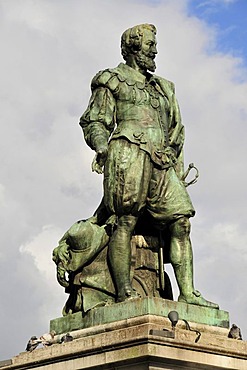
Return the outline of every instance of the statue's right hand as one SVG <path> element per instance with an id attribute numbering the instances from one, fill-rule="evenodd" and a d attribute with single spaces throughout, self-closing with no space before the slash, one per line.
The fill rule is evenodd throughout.
<path id="1" fill-rule="evenodd" d="M 108 152 L 108 147 L 102 147 L 98 149 L 92 163 L 92 171 L 98 173 L 98 174 L 102 174 L 103 172 L 103 167 L 107 158 Z"/>

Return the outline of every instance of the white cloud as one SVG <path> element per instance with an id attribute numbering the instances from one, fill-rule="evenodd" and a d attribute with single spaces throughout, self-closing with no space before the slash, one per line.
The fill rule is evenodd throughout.
<path id="1" fill-rule="evenodd" d="M 52 225 L 47 225 L 42 227 L 42 231 L 30 241 L 25 244 L 20 246 L 20 253 L 26 253 L 30 254 L 33 258 L 36 266 L 40 272 L 44 275 L 47 281 L 53 282 L 54 278 L 54 274 L 55 273 L 51 274 L 52 267 L 55 271 L 55 265 L 52 261 L 52 250 L 57 246 L 58 242 L 61 238 L 64 233 L 64 231 Z"/>
<path id="2" fill-rule="evenodd" d="M 199 7 L 214 7 L 220 5 L 229 5 L 233 3 L 239 1 L 237 0 L 205 0 L 207 1 L 203 1 L 199 2 L 198 8 Z"/>
<path id="3" fill-rule="evenodd" d="M 3 185 L 1 183 L 0 186 L 0 206 L 3 207 L 5 202 L 5 189 Z"/>
<path id="4" fill-rule="evenodd" d="M 56 266 L 52 259 L 52 251 L 58 244 L 58 242 L 61 238 L 66 230 L 62 230 L 54 225 L 47 225 L 42 227 L 42 229 L 40 233 L 24 244 L 20 246 L 19 250 L 21 255 L 30 255 L 32 258 L 41 280 L 44 287 L 45 295 L 45 299 L 39 306 L 39 315 L 42 317 L 48 317 L 53 318 L 53 315 L 61 315 L 61 310 L 66 298 L 63 287 L 59 286 L 56 280 Z"/>

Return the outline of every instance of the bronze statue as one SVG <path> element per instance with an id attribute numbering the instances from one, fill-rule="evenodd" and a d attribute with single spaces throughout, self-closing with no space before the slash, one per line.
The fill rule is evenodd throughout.
<path id="1" fill-rule="evenodd" d="M 189 218 L 194 216 L 195 212 L 186 188 L 183 158 L 184 130 L 173 83 L 154 74 L 156 67 L 154 59 L 157 53 L 156 28 L 150 24 L 143 24 L 130 28 L 124 32 L 121 39 L 121 50 L 125 63 L 121 63 L 115 68 L 101 71 L 93 78 L 91 86 L 92 94 L 88 107 L 80 120 L 86 142 L 96 153 L 91 170 L 104 174 L 104 193 L 102 201 L 94 216 L 79 226 L 92 225 L 104 234 L 104 241 L 94 255 L 104 249 L 104 259 L 110 258 L 107 267 L 112 279 L 111 288 L 107 288 L 113 301 L 121 301 L 137 298 L 141 295 L 133 286 L 133 273 L 131 266 L 133 251 L 131 244 L 135 238 L 137 247 L 153 245 L 149 250 L 149 260 L 155 253 L 159 268 L 159 296 L 172 299 L 172 294 L 169 287 L 169 280 L 163 269 L 164 262 L 170 262 L 173 266 L 180 293 L 178 301 L 214 308 L 218 308 L 217 304 L 208 301 L 194 288 L 193 277 L 193 260 L 190 236 L 190 223 Z M 65 255 L 61 251 L 61 245 L 55 252 L 56 263 L 62 265 L 62 273 L 57 276 L 64 281 L 65 271 L 73 271 L 73 278 L 86 265 L 90 265 L 91 259 L 79 263 L 76 269 L 70 269 L 68 265 L 72 258 L 68 251 L 72 250 L 73 238 L 68 239 L 65 233 Z M 155 270 L 157 264 L 153 263 L 149 270 Z M 138 271 L 144 263 L 139 263 Z M 140 242 L 138 235 L 143 237 Z"/>

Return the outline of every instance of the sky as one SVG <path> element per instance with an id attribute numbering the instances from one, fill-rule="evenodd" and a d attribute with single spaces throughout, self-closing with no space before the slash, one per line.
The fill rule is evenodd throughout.
<path id="1" fill-rule="evenodd" d="M 247 302 L 246 290 L 247 244 L 246 193 L 247 183 L 246 164 L 247 104 L 247 53 L 246 32 L 247 4 L 246 0 L 213 0 L 209 1 L 167 0 L 0 0 L 0 39 L 1 47 L 0 70 L 1 164 L 0 187 L 0 220 L 1 238 L 0 261 L 1 276 L 0 287 L 0 303 L 1 343 L 0 360 L 7 359 L 23 351 L 29 338 L 33 335 L 39 336 L 48 331 L 50 320 L 59 317 L 67 296 L 56 281 L 55 265 L 51 259 L 52 251 L 66 230 L 77 220 L 90 217 L 100 202 L 102 194 L 102 176 L 91 172 L 91 164 L 94 154 L 85 144 L 78 122 L 88 103 L 91 79 L 100 70 L 117 66 L 122 60 L 120 52 L 120 35 L 128 28 L 139 23 L 154 23 L 157 28 L 158 49 L 156 74 L 174 82 L 186 131 L 185 152 L 185 167 L 192 162 L 198 167 L 200 174 L 199 182 L 188 189 L 197 215 L 191 220 L 195 273 L 195 286 L 208 299 L 218 303 L 221 309 L 230 312 L 230 322 L 241 327 L 244 340 L 247 336 L 246 310 Z M 178 291 L 169 265 L 167 269 L 171 275 L 176 297 Z"/>

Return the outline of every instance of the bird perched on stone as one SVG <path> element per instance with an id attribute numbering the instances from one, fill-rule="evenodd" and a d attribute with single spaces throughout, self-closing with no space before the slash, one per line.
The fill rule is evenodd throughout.
<path id="1" fill-rule="evenodd" d="M 61 343 L 65 343 L 73 341 L 74 338 L 73 337 L 70 333 L 68 333 L 64 335 L 61 339 Z"/>
<path id="2" fill-rule="evenodd" d="M 237 325 L 233 324 L 229 332 L 228 337 L 229 338 L 235 339 L 238 340 L 242 340 L 241 330 L 240 329 Z"/>
<path id="3" fill-rule="evenodd" d="M 32 352 L 32 351 L 36 349 L 41 342 L 42 341 L 35 336 L 32 336 L 29 340 L 26 347 L 26 351 Z"/>
<path id="4" fill-rule="evenodd" d="M 51 331 L 51 332 L 44 334 L 39 338 L 41 341 L 44 347 L 49 346 L 55 343 L 54 336 L 55 338 L 56 333 L 55 331 Z"/>

